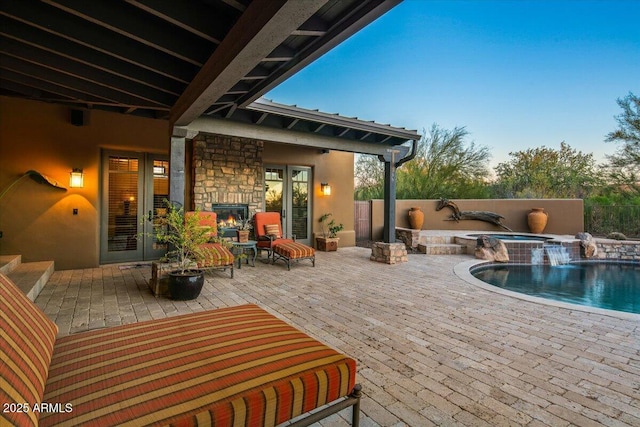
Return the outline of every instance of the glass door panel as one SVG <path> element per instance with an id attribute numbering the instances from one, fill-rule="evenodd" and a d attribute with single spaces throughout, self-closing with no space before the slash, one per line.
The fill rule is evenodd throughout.
<path id="1" fill-rule="evenodd" d="M 305 170 L 292 168 L 291 173 L 292 201 L 291 212 L 291 227 L 292 233 L 299 240 L 304 241 L 309 240 L 309 178 L 309 170 Z"/>
<path id="2" fill-rule="evenodd" d="M 106 194 L 106 202 L 103 206 L 103 214 L 106 218 L 106 241 L 106 245 L 107 261 L 115 262 L 135 258 L 138 251 L 138 241 L 136 237 L 138 233 L 138 218 L 140 195 L 142 188 L 142 182 L 139 174 L 141 163 L 140 158 L 135 155 L 120 155 L 115 154 L 106 156 L 106 183 L 108 190 Z"/>
<path id="3" fill-rule="evenodd" d="M 274 168 L 265 168 L 265 211 L 270 212 L 279 212 L 282 218 L 284 217 L 283 212 L 283 194 L 285 189 L 284 186 L 284 176 L 285 170 L 282 168 Z"/>
<path id="4" fill-rule="evenodd" d="M 153 237 L 137 238 L 144 233 L 151 233 L 159 218 L 163 213 L 162 206 L 163 200 L 168 197 L 168 160 L 164 157 L 139 153 L 115 152 L 104 152 L 102 162 L 102 197 L 100 247 L 100 263 L 149 260 L 159 258 L 166 252 L 166 247 L 155 242 Z"/>
<path id="5" fill-rule="evenodd" d="M 310 244 L 310 209 L 309 190 L 311 186 L 311 169 L 307 167 L 289 166 L 266 166 L 265 171 L 265 212 L 280 212 L 284 234 L 288 236 L 295 235 L 297 241 L 306 244 Z"/>
<path id="6" fill-rule="evenodd" d="M 160 224 L 167 212 L 167 206 L 165 201 L 169 199 L 169 161 L 161 157 L 149 155 L 147 162 L 147 170 L 146 201 L 145 205 L 146 219 L 143 223 L 145 235 L 144 242 L 144 260 L 157 259 L 163 256 L 167 249 L 167 245 L 156 241 L 153 235 L 158 227 L 164 227 Z"/>

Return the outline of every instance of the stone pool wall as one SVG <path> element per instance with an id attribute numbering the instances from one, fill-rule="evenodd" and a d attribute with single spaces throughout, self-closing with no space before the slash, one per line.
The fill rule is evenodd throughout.
<path id="1" fill-rule="evenodd" d="M 640 261 L 640 241 L 621 241 L 606 239 L 596 239 L 596 243 L 598 250 L 597 259 L 610 260 Z"/>

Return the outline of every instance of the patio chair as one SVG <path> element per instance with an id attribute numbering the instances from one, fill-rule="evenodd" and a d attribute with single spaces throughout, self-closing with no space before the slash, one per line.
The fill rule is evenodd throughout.
<path id="1" fill-rule="evenodd" d="M 273 249 L 275 245 L 283 243 L 295 242 L 295 236 L 291 236 L 291 238 L 284 237 L 281 222 L 280 212 L 257 212 L 254 216 L 254 228 L 258 251 L 266 250 L 268 254 L 268 258 L 272 258 L 273 254 Z"/>
<path id="2" fill-rule="evenodd" d="M 259 251 L 266 250 L 273 265 L 278 260 L 285 261 L 289 271 L 292 261 L 299 261 L 304 259 L 308 259 L 312 261 L 313 266 L 315 266 L 315 250 L 311 247 L 295 241 L 295 236 L 288 238 L 283 236 L 280 212 L 259 212 L 254 215 L 255 227 L 254 227 L 257 243 L 257 247 Z"/>
<path id="3" fill-rule="evenodd" d="M 200 226 L 209 228 L 208 234 L 210 241 L 200 246 L 206 251 L 206 260 L 198 265 L 199 269 L 208 270 L 221 269 L 223 270 L 230 269 L 231 278 L 234 278 L 234 255 L 223 243 L 219 242 L 217 230 L 217 214 L 214 212 L 200 212 Z M 194 211 L 185 212 L 185 216 L 195 215 Z"/>

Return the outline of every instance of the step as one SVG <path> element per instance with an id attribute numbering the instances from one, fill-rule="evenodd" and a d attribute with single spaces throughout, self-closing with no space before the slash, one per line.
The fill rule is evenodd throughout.
<path id="1" fill-rule="evenodd" d="M 447 243 L 442 244 L 425 244 L 427 245 L 419 244 L 418 247 L 418 252 L 427 254 L 428 255 L 461 255 L 467 253 L 467 247 L 463 245 Z"/>
<path id="2" fill-rule="evenodd" d="M 442 244 L 440 245 L 447 244 L 455 244 L 455 236 L 451 235 L 420 235 L 418 243 L 424 245 L 428 245 L 435 244 L 433 245 Z"/>
<path id="3" fill-rule="evenodd" d="M 40 261 L 36 262 L 21 263 L 10 272 L 7 276 L 34 302 L 54 271 L 54 261 Z"/>
<path id="4" fill-rule="evenodd" d="M 0 255 L 0 272 L 6 275 L 16 268 L 21 264 L 21 255 Z"/>

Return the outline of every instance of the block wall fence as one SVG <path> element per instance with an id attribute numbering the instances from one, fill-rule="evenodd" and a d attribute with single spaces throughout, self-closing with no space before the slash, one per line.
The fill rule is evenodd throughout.
<path id="1" fill-rule="evenodd" d="M 461 211 L 489 211 L 502 215 L 505 219 L 501 222 L 515 232 L 529 232 L 527 221 L 527 214 L 534 208 L 543 208 L 548 214 L 548 221 L 544 233 L 563 235 L 573 235 L 584 230 L 584 207 L 582 199 L 452 199 L 458 206 Z M 469 230 L 490 231 L 494 232 L 505 231 L 498 226 L 483 221 L 471 220 L 451 221 L 447 220 L 452 213 L 451 209 L 445 208 L 440 211 L 435 211 L 439 200 L 397 200 L 396 205 L 396 227 L 409 228 L 408 212 L 411 207 L 418 206 L 424 213 L 424 219 L 423 230 Z M 372 200 L 371 213 L 371 233 L 373 242 L 382 239 L 384 220 L 384 200 Z"/>

